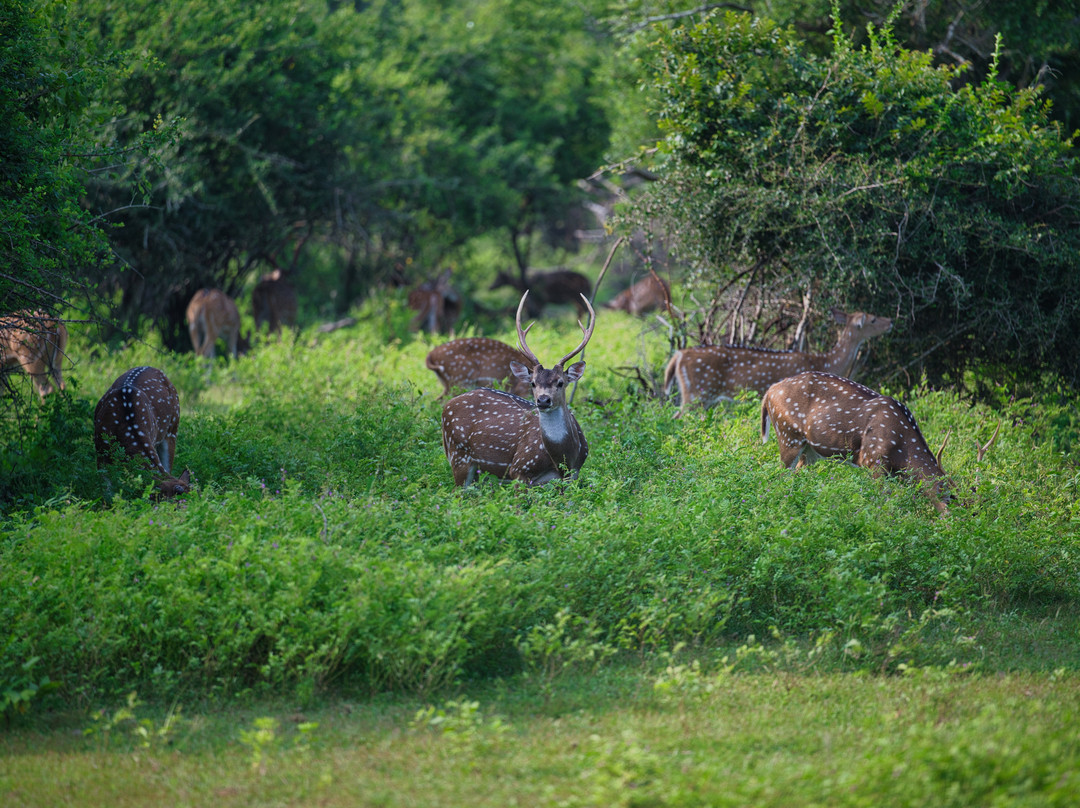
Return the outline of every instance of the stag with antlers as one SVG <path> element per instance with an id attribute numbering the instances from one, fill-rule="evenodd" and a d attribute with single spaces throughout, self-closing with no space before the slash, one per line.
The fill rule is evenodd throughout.
<path id="1" fill-rule="evenodd" d="M 457 485 L 465 487 L 473 483 L 481 470 L 502 479 L 518 480 L 528 485 L 542 485 L 557 479 L 576 477 L 588 454 L 588 445 L 582 430 L 566 402 L 567 385 L 582 378 L 586 362 L 579 361 L 567 367 L 569 361 L 584 350 L 592 335 L 595 324 L 595 312 L 583 294 L 582 299 L 590 317 L 588 327 L 582 326 L 583 340 L 550 369 L 545 369 L 527 345 L 527 335 L 532 326 L 522 329 L 521 318 L 528 294 L 526 290 L 518 306 L 516 320 L 519 348 L 527 362 L 511 361 L 510 366 L 513 377 L 531 384 L 533 401 L 499 390 L 480 388 L 454 397 L 444 405 L 442 416 L 443 446 Z"/>

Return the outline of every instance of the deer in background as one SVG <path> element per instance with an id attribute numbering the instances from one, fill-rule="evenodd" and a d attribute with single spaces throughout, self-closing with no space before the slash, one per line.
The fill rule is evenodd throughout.
<path id="1" fill-rule="evenodd" d="M 297 295 L 294 287 L 285 277 L 281 269 L 276 269 L 262 276 L 252 291 L 252 311 L 256 331 L 259 331 L 263 322 L 269 323 L 269 334 L 280 333 L 282 324 L 295 326 L 297 317 Z"/>
<path id="2" fill-rule="evenodd" d="M 771 386 L 764 396 L 761 409 L 761 434 L 763 442 L 767 442 L 770 424 L 776 430 L 782 464 L 796 470 L 823 457 L 844 456 L 856 465 L 872 470 L 874 475 L 907 473 L 929 485 L 928 496 L 939 513 L 947 513 L 950 495 L 946 490 L 946 477 L 940 463 L 948 435 L 935 457 L 929 448 L 910 410 L 902 403 L 851 380 L 829 373 L 808 371 L 785 379 Z M 980 462 L 987 447 L 980 450 Z"/>
<path id="3" fill-rule="evenodd" d="M 679 385 L 681 410 L 696 404 L 707 407 L 721 400 L 733 400 L 738 390 L 751 389 L 763 395 L 771 385 L 785 378 L 804 371 L 814 370 L 846 377 L 851 374 L 859 348 L 865 340 L 888 332 L 892 326 L 892 319 L 861 312 L 847 314 L 835 308 L 831 311 L 835 320 L 843 326 L 834 349 L 823 355 L 796 351 L 781 351 L 729 345 L 691 347 L 675 352 L 665 369 L 664 388 L 670 391 L 673 380 Z"/>
<path id="4" fill-rule="evenodd" d="M 195 292 L 186 309 L 186 317 L 194 353 L 213 360 L 215 353 L 215 345 L 218 338 L 224 339 L 230 355 L 234 358 L 248 350 L 250 333 L 242 339 L 240 335 L 240 315 L 234 300 L 221 290 L 204 288 Z"/>
<path id="5" fill-rule="evenodd" d="M 411 324 L 412 330 L 423 330 L 429 333 L 448 333 L 459 318 L 462 310 L 462 303 L 460 295 L 450 284 L 451 269 L 446 269 L 434 280 L 426 280 L 409 292 L 407 306 L 418 312 Z"/>
<path id="6" fill-rule="evenodd" d="M 606 304 L 605 308 L 615 310 L 621 310 L 635 316 L 666 306 L 670 301 L 670 285 L 664 280 L 651 273 L 649 275 L 621 292 Z"/>
<path id="7" fill-rule="evenodd" d="M 433 371 L 444 386 L 443 396 L 449 395 L 453 388 L 498 387 L 513 375 L 510 368 L 512 361 L 524 365 L 529 360 L 523 353 L 497 340 L 481 337 L 452 340 L 434 348 L 428 354 L 425 361 L 427 368 Z M 514 377 L 508 391 L 524 399 L 532 395 L 529 380 Z"/>
<path id="8" fill-rule="evenodd" d="M 579 317 L 587 313 L 582 301 L 587 302 L 587 297 L 591 290 L 591 282 L 584 274 L 568 270 L 553 270 L 529 275 L 517 276 L 505 271 L 499 271 L 489 290 L 490 291 L 509 286 L 521 293 L 529 292 L 533 297 L 528 304 L 527 315 L 534 317 L 539 316 L 547 304 L 572 304 L 577 306 Z"/>
<path id="9" fill-rule="evenodd" d="M 143 458 L 150 469 L 156 473 L 160 496 L 169 497 L 190 492 L 190 473 L 187 469 L 178 477 L 172 476 L 179 417 L 179 402 L 176 389 L 162 371 L 152 367 L 136 367 L 120 376 L 98 402 L 94 415 L 94 439 L 98 468 L 102 469 L 114 459 L 115 447 L 120 447 L 130 457 Z"/>
<path id="10" fill-rule="evenodd" d="M 68 332 L 64 323 L 42 311 L 23 311 L 0 318 L 0 367 L 21 369 L 30 376 L 41 399 L 53 392 L 66 389 L 62 374 L 62 365 L 68 340 Z"/>
<path id="11" fill-rule="evenodd" d="M 565 476 L 576 477 L 588 454 L 588 445 L 581 428 L 566 402 L 566 386 L 581 378 L 585 369 L 584 360 L 565 367 L 572 358 L 584 350 L 592 335 L 595 324 L 595 313 L 585 297 L 581 296 L 590 316 L 588 328 L 582 327 L 583 341 L 550 369 L 545 369 L 526 344 L 527 334 L 532 325 L 522 330 L 521 316 L 529 292 L 524 292 L 517 310 L 516 325 L 520 350 L 527 362 L 512 361 L 509 368 L 516 379 L 529 382 L 533 393 L 532 401 L 503 391 L 481 388 L 464 393 L 449 400 L 443 407 L 442 420 L 443 446 L 457 485 L 466 487 L 474 482 L 479 472 L 488 472 L 502 479 L 518 480 L 528 485 L 542 485 Z"/>

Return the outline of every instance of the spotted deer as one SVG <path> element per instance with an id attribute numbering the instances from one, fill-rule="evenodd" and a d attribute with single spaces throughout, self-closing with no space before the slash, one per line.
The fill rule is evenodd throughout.
<path id="1" fill-rule="evenodd" d="M 210 359 L 214 359 L 216 342 L 220 338 L 225 340 L 229 354 L 234 358 L 247 349 L 248 338 L 240 338 L 240 314 L 234 301 L 220 289 L 204 289 L 197 290 L 186 308 L 186 316 L 194 353 Z"/>
<path id="2" fill-rule="evenodd" d="M 421 330 L 431 333 L 447 333 L 452 329 L 460 316 L 462 309 L 462 301 L 460 295 L 450 284 L 451 270 L 446 268 L 436 279 L 424 281 L 408 293 L 407 305 L 417 312 L 409 326 L 414 330 Z"/>
<path id="3" fill-rule="evenodd" d="M 888 332 L 892 326 L 892 319 L 861 312 L 846 314 L 835 307 L 831 314 L 843 326 L 835 346 L 828 353 L 818 354 L 795 351 L 780 351 L 728 345 L 691 347 L 676 352 L 666 367 L 664 385 L 669 392 L 673 382 L 677 382 L 680 394 L 680 406 L 683 410 L 695 404 L 708 407 L 722 400 L 733 400 L 738 390 L 751 389 L 763 395 L 771 385 L 785 378 L 804 371 L 814 370 L 846 377 L 851 374 L 859 348 L 865 340 Z"/>
<path id="4" fill-rule="evenodd" d="M 68 340 L 68 332 L 63 322 L 41 311 L 23 311 L 0 318 L 0 367 L 20 369 L 30 376 L 35 388 L 42 399 L 59 389 L 64 391 L 65 387 L 62 372 L 62 365 Z"/>
<path id="5" fill-rule="evenodd" d="M 935 508 L 944 515 L 950 496 L 940 460 L 948 437 L 936 456 L 931 452 L 910 410 L 902 403 L 851 380 L 829 373 L 807 371 L 785 379 L 771 386 L 765 394 L 761 409 L 761 434 L 763 442 L 767 442 L 770 424 L 776 431 L 781 461 L 785 466 L 796 470 L 823 457 L 844 456 L 856 465 L 872 470 L 875 475 L 906 473 L 929 485 L 928 495 Z"/>
<path id="6" fill-rule="evenodd" d="M 526 363 L 529 359 L 520 351 L 495 339 L 476 337 L 452 340 L 434 348 L 429 352 L 425 360 L 427 368 L 433 371 L 444 386 L 444 396 L 448 396 L 454 388 L 499 387 L 510 379 L 509 392 L 525 399 L 532 394 L 529 380 L 514 377 L 510 368 L 511 362 Z"/>
<path id="7" fill-rule="evenodd" d="M 297 295 L 294 287 L 285 277 L 280 269 L 276 269 L 269 273 L 263 275 L 252 291 L 252 311 L 256 331 L 260 330 L 262 323 L 267 323 L 271 334 L 280 333 L 282 325 L 295 326 L 297 317 Z"/>
<path id="8" fill-rule="evenodd" d="M 649 275 L 621 292 L 606 304 L 605 308 L 624 311 L 635 316 L 663 307 L 670 301 L 670 286 L 666 281 L 653 274 Z"/>
<path id="9" fill-rule="evenodd" d="M 136 367 L 121 375 L 99 400 L 94 412 L 94 439 L 98 466 L 101 470 L 114 459 L 113 453 L 118 445 L 129 457 L 142 458 L 157 477 L 157 483 L 161 496 L 170 497 L 191 491 L 190 473 L 187 469 L 178 477 L 172 476 L 179 417 L 179 402 L 176 390 L 164 373 L 154 367 Z"/>
<path id="10" fill-rule="evenodd" d="M 592 335 L 595 324 L 595 311 L 582 295 L 590 317 L 588 327 L 582 327 L 583 341 L 550 369 L 545 369 L 527 345 L 527 334 L 533 324 L 522 330 L 521 317 L 529 293 L 525 291 L 518 306 L 516 320 L 519 348 L 526 362 L 511 361 L 510 366 L 513 377 L 531 384 L 533 401 L 503 391 L 481 388 L 458 395 L 444 404 L 442 415 L 443 446 L 457 485 L 466 487 L 474 482 L 479 472 L 488 472 L 502 479 L 518 480 L 530 486 L 543 484 L 566 477 L 575 478 L 588 455 L 588 445 L 582 430 L 566 402 L 566 386 L 582 378 L 585 368 L 584 360 L 565 367 L 572 358 L 584 350 Z"/>
<path id="11" fill-rule="evenodd" d="M 529 292 L 533 296 L 527 305 L 527 314 L 534 317 L 540 315 L 547 304 L 571 304 L 577 307 L 580 316 L 588 312 L 582 304 L 591 290 L 591 283 L 585 275 L 569 270 L 551 270 L 532 273 L 523 278 L 506 271 L 499 271 L 489 289 L 490 291 L 509 286 L 522 293 Z"/>

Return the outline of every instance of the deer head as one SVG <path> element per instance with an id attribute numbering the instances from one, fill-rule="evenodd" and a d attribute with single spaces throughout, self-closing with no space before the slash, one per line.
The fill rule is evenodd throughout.
<path id="1" fill-rule="evenodd" d="M 248 349 L 250 333 L 247 337 L 240 337 L 240 314 L 234 301 L 222 291 L 217 289 L 199 289 L 193 296 L 187 307 L 186 316 L 194 353 L 210 359 L 214 359 L 216 341 L 220 338 L 225 340 L 230 355 L 234 358 Z"/>
<path id="2" fill-rule="evenodd" d="M 592 335 L 595 324 L 595 313 L 587 299 L 583 301 L 590 314 L 589 327 L 582 327 L 583 340 L 550 369 L 544 368 L 527 344 L 527 335 L 532 326 L 522 329 L 521 316 L 528 295 L 525 291 L 517 309 L 516 324 L 520 351 L 525 361 L 512 361 L 509 366 L 514 377 L 529 384 L 533 395 L 533 402 L 503 391 L 481 388 L 456 396 L 444 405 L 442 417 L 443 445 L 457 485 L 469 486 L 481 470 L 503 479 L 519 480 L 529 485 L 540 485 L 565 476 L 575 477 L 587 457 L 588 446 L 581 428 L 566 403 L 566 385 L 581 378 L 586 367 L 583 360 L 566 367 L 568 362 L 585 349 Z"/>
<path id="3" fill-rule="evenodd" d="M 426 357 L 426 366 L 438 376 L 444 387 L 443 396 L 449 395 L 454 388 L 468 389 L 483 386 L 500 386 L 511 376 L 510 363 L 515 361 L 521 363 L 528 361 L 521 352 L 497 340 L 478 337 L 452 340 L 432 349 Z M 514 378 L 509 390 L 516 395 L 527 399 L 531 394 L 530 382 Z"/>
<path id="4" fill-rule="evenodd" d="M 908 474 L 928 484 L 930 501 L 941 514 L 947 512 L 946 477 L 940 463 L 948 436 L 935 456 L 929 448 L 910 410 L 902 403 L 848 379 L 822 372 L 807 371 L 773 384 L 766 393 L 761 406 L 761 433 L 763 441 L 767 441 L 770 423 L 776 430 L 782 464 L 796 470 L 823 457 L 842 456 L 876 474 Z"/>
<path id="5" fill-rule="evenodd" d="M 892 326 L 892 319 L 859 312 L 846 314 L 838 309 L 832 309 L 833 317 L 843 326 L 834 349 L 823 355 L 796 351 L 778 351 L 729 345 L 692 347 L 675 352 L 665 370 L 665 388 L 670 392 L 673 382 L 678 384 L 682 409 L 694 405 L 710 406 L 721 400 L 733 400 L 739 390 L 754 390 L 763 395 L 772 384 L 801 372 L 812 370 L 831 373 L 843 377 L 850 376 L 859 348 L 865 340 L 888 332 Z"/>
<path id="6" fill-rule="evenodd" d="M 62 371 L 62 365 L 68 340 L 68 332 L 63 322 L 41 311 L 23 311 L 0 319 L 0 366 L 20 369 L 30 376 L 41 399 L 59 389 L 65 389 Z"/>
<path id="7" fill-rule="evenodd" d="M 296 291 L 280 269 L 276 269 L 269 273 L 263 275 L 252 291 L 252 312 L 255 324 L 255 331 L 259 331 L 263 322 L 268 323 L 269 333 L 280 333 L 282 325 L 295 326 L 298 308 Z"/>
<path id="8" fill-rule="evenodd" d="M 179 401 L 175 388 L 163 372 L 153 367 L 136 367 L 120 376 L 98 402 L 94 416 L 94 438 L 98 466 L 101 470 L 114 459 L 115 447 L 120 447 L 127 456 L 144 459 L 146 466 L 156 473 L 160 496 L 171 497 L 191 491 L 190 474 L 186 469 L 179 477 L 171 476 L 179 421 Z"/>

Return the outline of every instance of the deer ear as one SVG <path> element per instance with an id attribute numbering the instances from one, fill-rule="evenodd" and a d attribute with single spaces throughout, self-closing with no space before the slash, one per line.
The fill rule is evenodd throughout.
<path id="1" fill-rule="evenodd" d="M 839 325 L 846 325 L 847 321 L 847 314 L 838 307 L 833 307 L 831 310 L 832 315 Z"/>
<path id="2" fill-rule="evenodd" d="M 510 363 L 510 369 L 512 374 L 517 378 L 524 381 L 531 381 L 531 374 L 529 370 L 526 366 L 519 362 L 512 360 Z"/>
<path id="3" fill-rule="evenodd" d="M 574 382 L 578 381 L 583 376 L 585 369 L 585 361 L 580 361 L 575 363 L 565 370 L 568 381 Z"/>
<path id="4" fill-rule="evenodd" d="M 183 483 L 186 484 L 190 484 L 190 470 L 186 469 L 178 479 Z"/>

